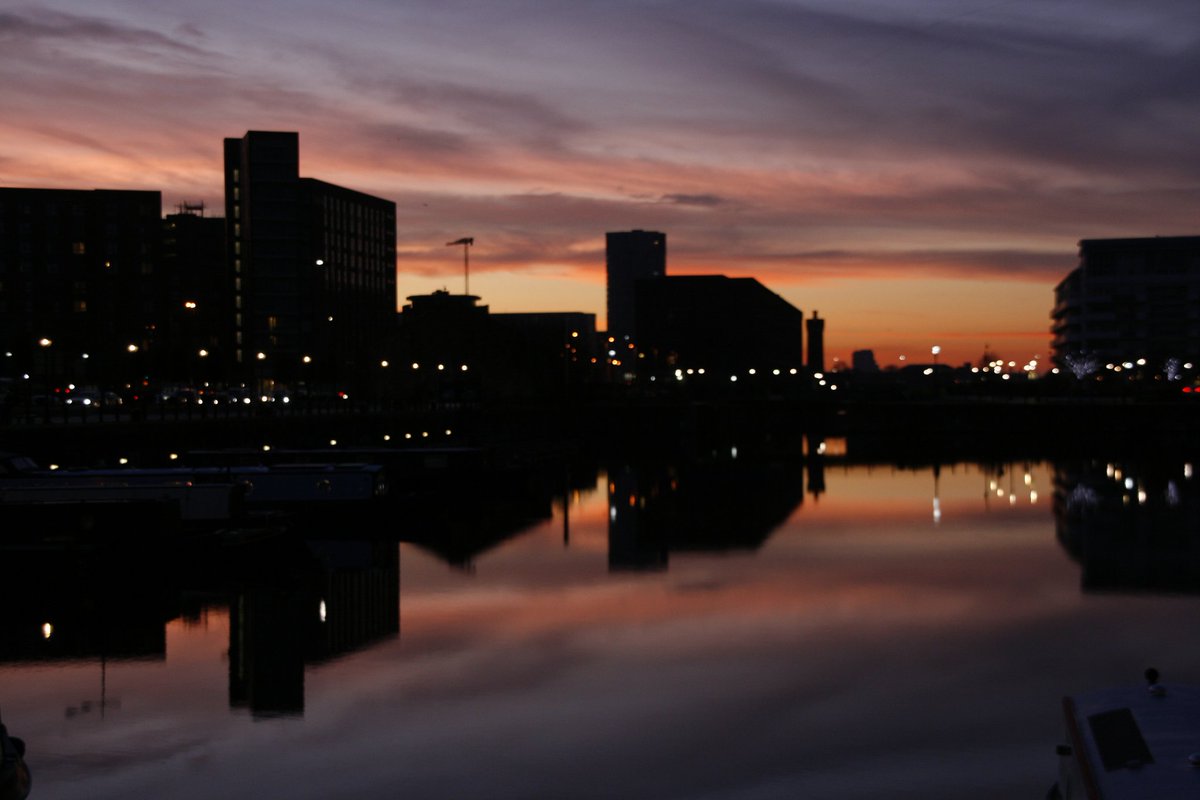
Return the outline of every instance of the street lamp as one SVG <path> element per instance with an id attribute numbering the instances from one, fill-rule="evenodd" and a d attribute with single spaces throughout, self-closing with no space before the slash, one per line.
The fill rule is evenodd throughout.
<path id="1" fill-rule="evenodd" d="M 941 348 L 938 344 L 931 347 L 931 353 L 933 357 L 935 367 L 938 362 L 938 356 L 941 352 Z"/>

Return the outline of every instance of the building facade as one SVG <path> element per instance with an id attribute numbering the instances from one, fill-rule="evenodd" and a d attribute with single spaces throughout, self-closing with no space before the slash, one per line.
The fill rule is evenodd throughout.
<path id="1" fill-rule="evenodd" d="M 662 374 L 677 369 L 697 369 L 735 374 L 749 370 L 797 370 L 803 367 L 803 342 L 804 320 L 802 312 L 753 278 L 731 278 L 719 275 L 666 277 L 638 282 L 637 288 L 637 343 L 639 371 Z"/>
<path id="2" fill-rule="evenodd" d="M 595 314 L 580 312 L 539 312 L 535 313 L 499 313 L 491 316 L 496 335 L 503 346 L 505 369 L 515 380 L 510 381 L 509 393 L 516 396 L 558 397 L 577 394 L 583 386 L 602 373 L 596 366 L 595 349 L 597 335 Z"/>
<path id="3" fill-rule="evenodd" d="M 881 372 L 872 349 L 853 350 L 851 364 L 854 371 L 859 373 L 874 374 Z"/>
<path id="4" fill-rule="evenodd" d="M 610 232 L 606 234 L 606 263 L 607 315 L 608 335 L 620 343 L 628 343 L 633 337 L 637 328 L 636 317 L 636 288 L 639 281 L 664 277 L 666 273 L 666 235 L 661 232 L 634 230 L 625 232 Z"/>
<path id="5" fill-rule="evenodd" d="M 396 318 L 395 241 L 395 203 L 377 197 L 299 175 L 298 133 L 250 131 L 244 137 L 225 139 L 225 189 L 228 259 L 233 323 L 233 362 L 242 373 L 260 383 L 317 383 L 335 388 L 371 381 L 380 343 L 392 334 Z"/>
<path id="6" fill-rule="evenodd" d="M 409 296 L 399 315 L 398 331 L 389 352 L 395 355 L 396 369 L 391 371 L 388 392 L 402 400 L 424 404 L 473 403 L 479 400 L 498 350 L 498 344 L 492 333 L 488 306 L 478 304 L 480 297 L 439 290 L 431 294 Z"/>
<path id="7" fill-rule="evenodd" d="M 3 377 L 29 375 L 36 392 L 50 391 L 62 384 L 96 384 L 108 389 L 145 380 L 166 362 L 162 348 L 169 335 L 170 285 L 162 276 L 161 241 L 161 193 L 154 191 L 36 189 L 0 188 L 0 344 L 3 348 Z"/>
<path id="8" fill-rule="evenodd" d="M 1102 365 L 1106 362 L 1136 362 L 1143 359 L 1150 368 L 1159 369 L 1169 360 L 1200 361 L 1200 236 L 1118 239 L 1084 240 L 1079 243 L 1079 265 L 1055 287 L 1055 304 L 1052 312 L 1053 358 L 1058 367 L 1074 369 L 1082 362 Z"/>
<path id="9" fill-rule="evenodd" d="M 476 295 L 454 294 L 440 290 L 428 295 L 409 296 L 400 314 L 398 333 L 389 351 L 396 366 L 389 385 L 394 397 L 428 403 L 454 403 L 496 400 L 550 400 L 576 395 L 580 387 L 598 372 L 592 352 L 596 336 L 594 313 L 566 312 L 492 314 Z"/>
<path id="10" fill-rule="evenodd" d="M 162 346 L 170 365 L 165 379 L 191 386 L 200 385 L 207 381 L 221 382 L 232 370 L 233 319 L 229 312 L 231 292 L 226 266 L 225 221 L 222 217 L 206 217 L 203 205 L 180 204 L 176 214 L 169 214 L 162 220 L 162 279 L 167 282 L 166 292 L 171 299 L 166 309 L 169 334 Z"/>

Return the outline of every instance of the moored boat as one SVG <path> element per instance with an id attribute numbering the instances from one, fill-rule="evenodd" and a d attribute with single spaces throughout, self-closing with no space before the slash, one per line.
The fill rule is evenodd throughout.
<path id="1" fill-rule="evenodd" d="M 359 463 L 324 463 L 151 468 L 75 469 L 42 470 L 27 458 L 11 455 L 0 458 L 0 517 L 9 529 L 29 532 L 54 531 L 55 535 L 85 533 L 103 536 L 109 532 L 150 527 L 165 531 L 181 525 L 201 530 L 229 522 L 261 521 L 265 516 L 287 511 L 307 515 L 317 511 L 340 515 L 354 509 L 372 509 L 389 491 L 382 466 Z"/>
<path id="2" fill-rule="evenodd" d="M 1200 686 L 1162 683 L 1157 669 L 1146 670 L 1146 684 L 1086 692 L 1063 698 L 1066 741 L 1058 746 L 1059 779 L 1047 795 L 1048 800 L 1193 800 L 1200 797 Z"/>

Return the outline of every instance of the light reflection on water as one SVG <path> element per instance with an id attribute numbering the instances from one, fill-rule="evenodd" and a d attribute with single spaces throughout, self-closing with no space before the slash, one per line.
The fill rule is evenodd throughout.
<path id="1" fill-rule="evenodd" d="M 16 618 L 35 628 L 53 620 L 57 650 L 45 651 L 6 623 L 0 710 L 11 730 L 28 741 L 37 797 L 102 799 L 136 797 L 703 798 L 1039 797 L 1053 780 L 1061 694 L 1136 679 L 1152 663 L 1170 680 L 1200 681 L 1200 643 L 1194 638 L 1195 573 L 1169 574 L 1160 586 L 1148 552 L 1195 553 L 1192 538 L 1149 533 L 1183 521 L 1195 531 L 1196 490 L 1180 465 L 1151 470 L 1124 465 L 1119 483 L 1100 465 L 841 466 L 772 469 L 743 461 L 743 466 L 616 466 L 565 484 L 549 518 L 484 541 L 461 536 L 452 547 L 342 542 L 258 548 L 199 591 L 193 571 L 182 590 L 164 574 L 128 564 L 54 563 L 30 580 Z M 1110 556 L 1116 541 L 1119 561 L 1140 560 L 1137 574 L 1121 573 Z M 1091 491 L 1091 504 L 1068 503 L 1081 486 Z M 1150 538 L 1150 550 L 1127 549 Z"/>

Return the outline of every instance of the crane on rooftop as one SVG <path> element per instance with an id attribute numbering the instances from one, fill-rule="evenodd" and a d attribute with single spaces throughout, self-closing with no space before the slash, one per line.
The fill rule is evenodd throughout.
<path id="1" fill-rule="evenodd" d="M 469 249 L 474 243 L 474 237 L 464 237 L 446 244 L 446 246 L 455 246 L 462 245 L 464 257 L 464 272 L 465 294 L 469 294 Z"/>

